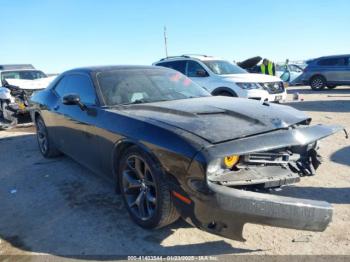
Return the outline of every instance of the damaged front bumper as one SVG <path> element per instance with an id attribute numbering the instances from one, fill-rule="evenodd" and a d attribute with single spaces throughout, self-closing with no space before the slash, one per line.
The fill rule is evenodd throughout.
<path id="1" fill-rule="evenodd" d="M 302 230 L 317 231 L 324 231 L 332 219 L 332 207 L 328 202 L 296 198 L 279 196 L 269 193 L 261 193 L 250 190 L 244 190 L 238 187 L 231 187 L 219 182 L 215 182 L 208 179 L 202 182 L 202 189 L 190 194 L 190 197 L 193 201 L 190 207 L 188 207 L 184 218 L 197 227 L 209 232 L 235 240 L 244 241 L 242 234 L 244 224 L 249 223 Z M 281 130 L 212 146 L 202 151 L 207 159 L 215 159 L 232 154 L 242 155 L 253 152 L 258 152 L 275 149 L 282 147 L 307 145 L 341 130 L 341 126 L 329 126 L 318 125 L 285 130 Z M 276 176 L 273 180 L 277 181 L 281 179 Z M 207 188 L 207 192 L 204 192 L 203 188 Z M 193 186 L 191 190 L 195 190 Z"/>
<path id="2" fill-rule="evenodd" d="M 317 231 L 325 231 L 332 218 L 332 207 L 328 202 L 278 196 L 271 194 L 254 192 L 230 188 L 214 184 L 209 182 L 209 187 L 214 193 L 214 202 L 213 209 L 216 209 L 215 215 L 211 218 L 207 217 L 206 220 L 211 221 L 207 225 L 208 230 L 213 233 L 237 240 L 244 240 L 242 234 L 244 223 L 250 223 L 302 230 Z"/>
<path id="3" fill-rule="evenodd" d="M 316 231 L 321 232 L 325 230 L 332 219 L 333 208 L 328 202 L 279 196 L 271 193 L 261 193 L 224 186 L 208 182 L 209 193 L 200 195 L 201 194 L 192 195 L 190 205 L 184 205 L 175 200 L 176 203 L 182 205 L 181 210 L 182 217 L 191 224 L 205 231 L 231 239 L 244 242 L 243 233 L 244 224 L 250 223 L 301 230 Z"/>

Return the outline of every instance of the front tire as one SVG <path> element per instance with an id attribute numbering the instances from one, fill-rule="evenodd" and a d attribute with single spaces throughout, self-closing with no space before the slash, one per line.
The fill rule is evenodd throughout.
<path id="1" fill-rule="evenodd" d="M 324 89 L 326 85 L 326 79 L 322 76 L 314 76 L 310 81 L 310 87 L 315 91 L 319 91 Z"/>
<path id="2" fill-rule="evenodd" d="M 52 142 L 49 137 L 47 129 L 45 124 L 43 120 L 40 116 L 38 116 L 35 121 L 36 125 L 37 136 L 37 140 L 40 152 L 46 158 L 51 158 L 59 156 L 61 154 L 56 147 Z"/>
<path id="3" fill-rule="evenodd" d="M 150 156 L 138 147 L 132 146 L 125 152 L 121 159 L 118 170 L 119 186 L 124 202 L 129 214 L 134 222 L 140 226 L 147 229 L 160 228 L 168 225 L 176 221 L 180 217 L 172 201 L 170 191 L 163 172 L 160 168 Z"/>

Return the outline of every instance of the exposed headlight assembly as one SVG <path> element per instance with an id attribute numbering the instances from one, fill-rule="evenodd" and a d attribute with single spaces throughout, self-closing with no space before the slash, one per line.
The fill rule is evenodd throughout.
<path id="1" fill-rule="evenodd" d="M 240 156 L 238 155 L 231 155 L 223 158 L 219 158 L 214 160 L 208 165 L 207 170 L 208 177 L 212 176 L 216 176 L 221 175 L 231 170 L 237 165 L 240 159 Z"/>

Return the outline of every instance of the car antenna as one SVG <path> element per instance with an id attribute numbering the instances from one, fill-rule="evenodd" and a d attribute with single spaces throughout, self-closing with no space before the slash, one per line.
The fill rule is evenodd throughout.
<path id="1" fill-rule="evenodd" d="M 166 58 L 168 58 L 168 54 L 167 41 L 167 29 L 165 25 L 164 28 L 164 37 L 165 51 Z"/>

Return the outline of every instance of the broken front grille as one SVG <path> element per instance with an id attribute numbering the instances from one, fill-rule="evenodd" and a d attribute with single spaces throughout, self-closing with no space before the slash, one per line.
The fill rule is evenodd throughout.
<path id="1" fill-rule="evenodd" d="M 290 155 L 286 153 L 251 153 L 253 154 L 245 155 L 244 158 L 244 162 L 249 163 L 259 163 L 264 164 L 268 163 L 279 164 L 286 164 L 290 161 L 289 160 Z"/>

